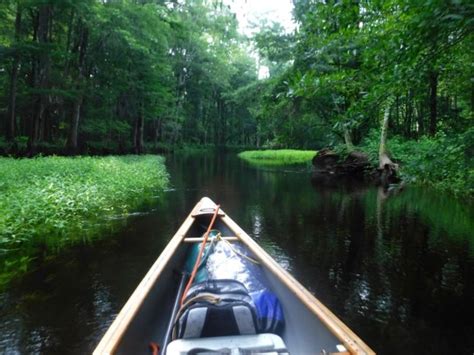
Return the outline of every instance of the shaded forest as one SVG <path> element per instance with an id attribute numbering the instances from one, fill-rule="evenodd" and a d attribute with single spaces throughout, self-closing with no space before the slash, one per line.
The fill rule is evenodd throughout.
<path id="1" fill-rule="evenodd" d="M 158 148 L 164 144 L 174 145 L 183 142 L 200 144 L 249 143 L 255 140 L 255 122 L 246 122 L 245 118 L 250 116 L 245 104 L 234 99 L 233 94 L 236 89 L 257 80 L 256 62 L 247 54 L 246 41 L 237 33 L 237 21 L 227 6 L 215 1 L 102 1 L 90 0 L 68 1 L 20 1 L 2 1 L 0 8 L 0 42 L 2 53 L 0 64 L 0 111 L 5 150 L 14 152 L 22 147 L 30 154 L 63 148 L 70 153 L 142 152 L 146 149 Z"/>
<path id="2" fill-rule="evenodd" d="M 184 144 L 228 146 L 283 147 L 315 149 L 344 143 L 348 148 L 375 139 L 384 121 L 389 134 L 411 142 L 427 136 L 435 144 L 440 139 L 453 139 L 440 148 L 453 147 L 469 157 L 474 151 L 473 109 L 474 105 L 473 56 L 474 5 L 468 1 L 450 0 L 327 1 L 293 0 L 296 29 L 290 33 L 277 23 L 262 21 L 251 39 L 239 34 L 237 21 L 228 2 L 213 0 L 116 0 L 102 1 L 4 0 L 0 5 L 0 117 L 2 121 L 0 144 L 4 153 L 24 152 L 32 155 L 38 152 L 59 151 L 70 153 L 116 153 L 155 151 Z M 269 67 L 270 77 L 258 79 L 258 69 L 263 65 Z"/>

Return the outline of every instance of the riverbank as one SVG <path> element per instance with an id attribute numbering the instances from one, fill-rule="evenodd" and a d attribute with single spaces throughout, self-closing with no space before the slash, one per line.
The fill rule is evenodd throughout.
<path id="1" fill-rule="evenodd" d="M 449 136 L 440 133 L 435 137 L 422 137 L 417 140 L 407 140 L 396 136 L 389 139 L 387 146 L 393 159 L 400 167 L 399 174 L 403 181 L 420 186 L 427 186 L 459 196 L 474 198 L 474 130 L 467 130 L 463 135 Z M 284 149 L 286 150 L 265 150 L 245 151 L 238 154 L 240 158 L 254 165 L 267 166 L 282 166 L 296 164 L 309 164 L 317 152 L 311 151 Z M 366 153 L 374 167 L 378 167 L 379 134 L 374 130 L 355 150 Z M 334 150 L 340 153 L 345 151 L 345 145 Z"/>
<path id="2" fill-rule="evenodd" d="M 79 147 L 75 152 L 72 152 L 65 147 L 63 143 L 40 143 L 36 148 L 35 156 L 57 156 L 86 155 L 91 156 L 128 155 L 135 154 L 133 146 L 129 145 L 125 145 L 121 146 L 116 143 L 89 142 Z M 242 145 L 232 145 L 230 144 L 221 146 L 214 144 L 201 144 L 183 143 L 173 144 L 161 142 L 155 143 L 148 142 L 144 144 L 143 153 L 154 155 L 159 154 L 182 153 L 198 153 L 211 152 L 215 150 L 230 152 L 238 152 L 256 148 Z M 0 157 L 15 157 L 19 158 L 32 156 L 27 144 L 28 138 L 24 136 L 18 137 L 12 142 L 7 142 L 0 135 Z"/>
<path id="3" fill-rule="evenodd" d="M 168 178 L 163 157 L 147 155 L 141 156 L 77 157 L 72 158 L 60 157 L 40 157 L 33 159 L 0 158 L 0 189 L 2 197 L 0 203 L 0 286 L 17 274 L 26 271 L 38 248 L 49 252 L 53 252 L 67 245 L 90 240 L 96 238 L 117 219 L 139 208 L 167 186 Z"/>
<path id="4" fill-rule="evenodd" d="M 389 138 L 387 145 L 392 159 L 399 164 L 401 177 L 404 181 L 418 185 L 428 186 L 460 196 L 474 198 L 474 129 L 470 129 L 463 134 L 450 136 L 441 133 L 434 137 L 421 137 L 417 140 L 407 140 L 397 136 Z M 362 142 L 360 149 L 368 154 L 372 162 L 376 164 L 378 159 L 379 137 L 377 132 L 373 132 L 367 139 Z"/>
<path id="5" fill-rule="evenodd" d="M 285 149 L 279 150 L 265 150 L 245 151 L 238 154 L 240 158 L 252 164 L 258 165 L 273 166 L 279 166 L 301 164 L 309 164 L 313 158 L 317 153 L 316 151 L 297 150 Z"/>

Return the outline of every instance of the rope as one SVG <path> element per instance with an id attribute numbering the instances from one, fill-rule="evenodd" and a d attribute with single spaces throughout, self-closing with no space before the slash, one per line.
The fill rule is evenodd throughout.
<path id="1" fill-rule="evenodd" d="M 149 347 L 152 353 L 152 355 L 157 355 L 159 354 L 160 348 L 159 344 L 158 344 L 154 342 L 150 342 L 149 345 Z"/>
<path id="2" fill-rule="evenodd" d="M 188 306 L 199 301 L 207 301 L 210 303 L 214 304 L 218 304 L 221 300 L 219 297 L 214 294 L 210 293 L 202 293 L 195 296 L 188 300 L 182 306 L 178 312 L 175 318 L 174 323 L 172 334 L 172 338 L 174 341 L 177 337 L 177 332 L 176 325 L 181 316 Z"/>
<path id="3" fill-rule="evenodd" d="M 229 241 L 222 238 L 221 233 L 220 233 L 215 237 L 219 240 L 223 242 L 237 255 L 257 265 L 261 264 L 256 260 L 244 254 L 233 247 Z"/>
<path id="4" fill-rule="evenodd" d="M 191 286 L 201 262 L 202 255 L 203 253 L 211 230 L 217 217 L 220 206 L 221 205 L 217 205 L 214 213 L 210 223 L 206 232 L 204 235 L 203 241 L 197 258 L 192 272 L 185 289 L 182 296 L 180 303 L 182 308 L 184 300 Z"/>

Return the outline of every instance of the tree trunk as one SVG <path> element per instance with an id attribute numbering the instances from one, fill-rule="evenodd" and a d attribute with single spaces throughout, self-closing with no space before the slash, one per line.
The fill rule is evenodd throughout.
<path id="1" fill-rule="evenodd" d="M 6 137 L 8 141 L 12 141 L 16 135 L 16 104 L 17 90 L 18 74 L 20 62 L 20 56 L 18 52 L 18 48 L 15 48 L 15 53 L 13 59 L 10 81 L 9 90 L 9 97 L 7 114 Z M 20 5 L 18 2 L 17 7 L 15 23 L 15 45 L 18 46 L 20 38 L 22 10 Z"/>
<path id="2" fill-rule="evenodd" d="M 217 101 L 217 139 L 216 144 L 218 145 L 222 145 L 222 134 L 223 130 L 222 117 L 222 102 L 219 94 Z"/>
<path id="3" fill-rule="evenodd" d="M 354 149 L 354 147 L 352 142 L 351 133 L 348 128 L 344 125 L 344 132 L 343 130 L 344 135 L 344 139 L 346 147 L 348 152 L 352 152 Z"/>
<path id="4" fill-rule="evenodd" d="M 67 146 L 71 153 L 77 153 L 78 145 L 78 132 L 80 117 L 81 109 L 83 101 L 82 96 L 77 98 L 74 103 L 72 116 L 70 130 L 68 139 Z"/>
<path id="5" fill-rule="evenodd" d="M 384 112 L 381 128 L 381 134 L 379 150 L 379 170 L 381 173 L 381 183 L 384 185 L 388 184 L 392 178 L 396 177 L 398 169 L 398 165 L 392 162 L 393 161 L 389 158 L 386 146 L 388 129 L 389 125 L 390 109 L 393 102 L 393 97 L 389 97 L 387 100 Z"/>
<path id="6" fill-rule="evenodd" d="M 393 124 L 394 128 L 398 131 L 401 125 L 400 120 L 400 97 L 398 94 L 396 97 L 396 102 L 395 119 L 395 123 Z"/>
<path id="7" fill-rule="evenodd" d="M 220 135 L 219 136 L 220 130 L 220 119 L 219 121 L 220 115 L 220 111 L 219 96 L 217 92 L 214 92 L 214 100 L 215 113 L 213 127 L 214 125 L 214 143 L 216 146 L 219 145 Z"/>
<path id="8" fill-rule="evenodd" d="M 385 164 L 390 160 L 387 155 L 386 143 L 387 139 L 387 134 L 388 130 L 390 113 L 390 109 L 393 99 L 394 98 L 389 98 L 387 101 L 386 106 L 384 112 L 381 128 L 381 135 L 379 149 L 379 168 L 384 168 Z"/>
<path id="9" fill-rule="evenodd" d="M 74 102 L 69 134 L 67 145 L 68 149 L 71 153 L 77 153 L 78 145 L 78 130 L 80 121 L 81 109 L 84 99 L 83 95 L 85 76 L 84 74 L 85 70 L 85 59 L 87 51 L 88 41 L 88 29 L 84 26 L 83 21 L 79 18 L 78 25 L 78 33 L 77 40 L 74 46 L 73 52 L 77 53 L 77 76 L 76 80 L 77 96 Z"/>
<path id="10" fill-rule="evenodd" d="M 222 128 L 221 133 L 220 145 L 224 146 L 225 145 L 227 144 L 227 117 L 226 108 L 224 100 L 221 99 L 221 104 L 220 119 Z"/>
<path id="11" fill-rule="evenodd" d="M 422 101 L 419 106 L 419 109 L 417 113 L 418 125 L 418 136 L 421 136 L 425 134 L 424 115 L 424 105 Z"/>
<path id="12" fill-rule="evenodd" d="M 143 103 L 142 103 L 135 123 L 134 136 L 134 149 L 136 154 L 142 154 L 143 152 L 144 140 L 143 141 L 144 129 L 144 110 Z"/>
<path id="13" fill-rule="evenodd" d="M 260 127 L 258 124 L 257 127 L 256 137 L 255 141 L 256 139 L 256 144 L 257 148 L 260 148 L 261 144 L 261 136 Z"/>
<path id="14" fill-rule="evenodd" d="M 413 123 L 412 125 L 413 117 L 413 91 L 411 88 L 408 92 L 406 101 L 405 122 L 405 136 L 409 139 L 412 135 L 412 129 Z"/>
<path id="15" fill-rule="evenodd" d="M 153 142 L 155 145 L 156 147 L 157 143 L 161 140 L 161 120 L 160 118 L 156 118 L 153 122 Z"/>
<path id="16" fill-rule="evenodd" d="M 35 76 L 35 88 L 39 89 L 39 92 L 36 103 L 36 109 L 33 115 L 33 121 L 31 126 L 30 135 L 28 143 L 28 149 L 31 155 L 35 155 L 38 141 L 42 139 L 42 127 L 44 119 L 44 115 L 48 101 L 48 94 L 45 93 L 48 87 L 49 75 L 49 67 L 50 65 L 49 54 L 46 49 L 45 46 L 49 39 L 48 33 L 50 28 L 50 23 L 51 9 L 49 5 L 43 5 L 39 7 L 37 27 L 37 41 L 41 46 L 38 58 L 38 64 L 34 74 Z"/>
<path id="17" fill-rule="evenodd" d="M 436 134 L 437 128 L 437 95 L 438 77 L 438 73 L 434 70 L 429 73 L 430 91 L 430 97 L 429 101 L 430 111 L 430 135 L 433 136 Z"/>

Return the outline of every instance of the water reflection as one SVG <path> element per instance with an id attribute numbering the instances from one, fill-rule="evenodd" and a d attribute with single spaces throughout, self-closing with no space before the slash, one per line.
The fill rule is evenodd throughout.
<path id="1" fill-rule="evenodd" d="M 253 237 L 257 239 L 261 237 L 262 232 L 262 228 L 263 218 L 258 208 L 254 207 L 251 212 L 253 221 L 252 229 L 252 233 Z"/>
<path id="2" fill-rule="evenodd" d="M 56 257 L 46 254 L 38 257 L 38 268 L 0 296 L 0 353 L 87 353 L 92 350 L 128 297 L 194 205 L 205 194 L 220 203 L 228 214 L 263 246 L 284 268 L 288 270 L 379 353 L 388 354 L 411 353 L 471 353 L 474 348 L 473 324 L 474 222 L 473 206 L 432 191 L 408 187 L 398 194 L 359 184 L 311 182 L 309 174 L 302 172 L 255 169 L 231 155 L 209 154 L 205 155 L 169 156 L 167 162 L 173 186 L 146 214 L 130 215 L 125 230 L 93 245 L 78 246 Z"/>

